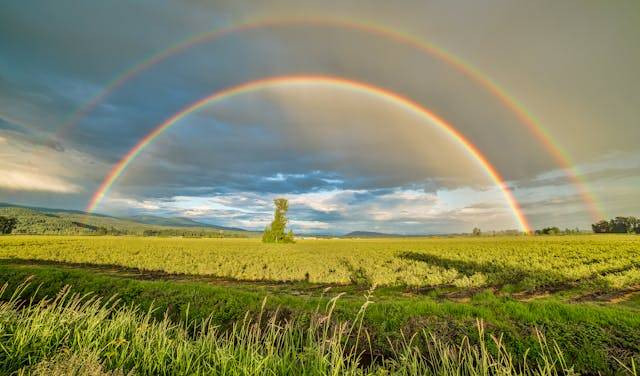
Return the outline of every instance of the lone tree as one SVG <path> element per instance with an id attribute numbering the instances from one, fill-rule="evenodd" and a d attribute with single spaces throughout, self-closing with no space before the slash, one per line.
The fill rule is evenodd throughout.
<path id="1" fill-rule="evenodd" d="M 10 234 L 15 227 L 18 221 L 14 218 L 9 218 L 1 216 L 0 217 L 0 234 Z"/>
<path id="2" fill-rule="evenodd" d="M 287 198 L 278 198 L 274 200 L 275 209 L 274 214 L 274 218 L 270 225 L 265 228 L 262 238 L 262 241 L 266 243 L 294 243 L 294 235 L 291 229 L 287 234 L 285 230 L 288 220 L 286 216 L 289 207 Z"/>

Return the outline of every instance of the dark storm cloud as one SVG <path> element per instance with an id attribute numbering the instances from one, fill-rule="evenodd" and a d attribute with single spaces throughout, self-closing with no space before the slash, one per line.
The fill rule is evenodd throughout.
<path id="1" fill-rule="evenodd" d="M 0 25 L 3 44 L 12 57 L 21 61 L 21 70 L 41 71 L 44 67 L 48 72 L 56 72 L 60 75 L 80 76 L 90 82 L 99 83 L 101 78 L 110 78 L 117 71 L 176 41 L 182 40 L 193 33 L 207 29 L 225 17 L 224 11 L 204 15 L 192 7 L 152 1 L 139 1 L 134 3 L 118 1 L 93 3 L 62 0 L 54 3 L 38 1 L 29 4 L 19 1 L 4 2 Z"/>

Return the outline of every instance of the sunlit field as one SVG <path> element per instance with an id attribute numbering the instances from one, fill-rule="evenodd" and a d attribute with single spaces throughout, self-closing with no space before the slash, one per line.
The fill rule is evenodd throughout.
<path id="1" fill-rule="evenodd" d="M 546 237 L 479 237 L 356 239 L 308 239 L 285 245 L 266 244 L 257 239 L 203 239 L 140 237 L 0 236 L 0 276 L 7 282 L 0 311 L 4 334 L 0 343 L 7 352 L 0 356 L 3 369 L 45 374 L 86 370 L 85 359 L 96 372 L 133 371 L 143 374 L 298 374 L 304 370 L 313 374 L 422 374 L 433 372 L 444 374 L 554 374 L 577 370 L 592 372 L 633 374 L 634 356 L 640 352 L 640 303 L 637 299 L 640 282 L 640 239 L 636 236 L 586 235 Z M 540 364 L 542 368 L 525 368 L 526 363 Z M 31 297 L 28 309 L 22 309 L 26 297 Z M 304 347 L 307 359 L 297 358 Z M 58 292 L 70 289 L 64 296 Z"/>
<path id="2" fill-rule="evenodd" d="M 82 264 L 106 265 L 177 274 L 213 276 L 237 280 L 282 282 L 303 281 L 319 284 L 382 286 L 483 288 L 487 287 L 526 291 L 583 285 L 612 289 L 624 289 L 640 284 L 640 239 L 636 236 L 589 236 L 528 237 L 357 239 L 324 239 L 300 240 L 294 244 L 281 245 L 261 243 L 259 239 L 202 239 L 115 237 L 66 237 L 24 236 L 0 238 L 0 257 Z"/>

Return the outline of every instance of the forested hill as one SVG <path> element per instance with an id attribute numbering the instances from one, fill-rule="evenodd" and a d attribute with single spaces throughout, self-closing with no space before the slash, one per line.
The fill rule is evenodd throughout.
<path id="1" fill-rule="evenodd" d="M 120 218 L 97 214 L 90 214 L 80 211 L 57 209 L 18 206 L 4 203 L 0 203 L 0 217 L 15 218 L 17 222 L 11 234 L 76 235 L 124 235 L 169 236 L 216 237 L 243 237 L 254 236 L 256 233 L 237 228 L 230 228 L 205 224 L 183 218 L 144 217 L 137 220 L 133 218 Z"/>

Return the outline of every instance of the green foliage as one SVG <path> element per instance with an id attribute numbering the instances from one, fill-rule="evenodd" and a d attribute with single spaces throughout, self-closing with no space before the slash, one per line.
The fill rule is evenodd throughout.
<path id="1" fill-rule="evenodd" d="M 454 286 L 460 288 L 502 287 L 508 285 L 514 291 L 530 291 L 568 286 L 597 286 L 602 289 L 614 290 L 627 288 L 640 284 L 640 256 L 637 236 L 589 236 L 424 238 L 301 240 L 293 244 L 279 245 L 262 243 L 257 239 L 195 239 L 143 237 L 87 237 L 7 236 L 0 238 L 0 258 L 15 258 L 45 260 L 85 264 L 111 265 L 178 274 L 205 275 L 242 280 L 265 281 L 306 281 L 320 283 L 348 285 L 354 283 L 353 270 L 362 270 L 367 277 L 367 284 L 379 286 L 404 286 L 412 288 L 430 288 Z M 283 258 L 283 246 L 287 253 Z"/>
<path id="2" fill-rule="evenodd" d="M 265 243 L 294 243 L 294 235 L 292 230 L 285 232 L 288 220 L 286 215 L 289 208 L 287 199 L 282 198 L 278 198 L 274 200 L 275 209 L 274 212 L 274 218 L 270 225 L 266 227 L 263 233 L 262 240 Z"/>
<path id="3" fill-rule="evenodd" d="M 54 211 L 46 212 L 18 207 L 0 207 L 0 216 L 5 216 L 15 220 L 12 234 L 63 235 L 127 235 L 150 236 L 216 237 L 247 237 L 247 232 L 231 231 L 202 227 L 174 227 L 158 225 L 151 225 L 113 217 L 65 211 Z M 0 228 L 2 222 L 0 219 Z"/>
<path id="4" fill-rule="evenodd" d="M 7 300 L 0 306 L 3 334 L 0 338 L 0 367 L 5 374 L 148 375 L 355 375 L 479 375 L 542 376 L 571 375 L 579 371 L 554 341 L 547 341 L 541 331 L 533 330 L 535 353 L 507 345 L 504 336 L 486 336 L 484 322 L 477 321 L 476 329 L 456 342 L 425 329 L 418 330 L 416 336 L 407 336 L 396 344 L 390 355 L 371 353 L 372 340 L 364 329 L 363 323 L 371 302 L 369 298 L 346 322 L 334 319 L 337 298 L 331 299 L 324 309 L 317 308 L 314 316 L 299 318 L 295 316 L 284 320 L 277 314 L 260 311 L 247 316 L 224 331 L 207 319 L 195 325 L 173 322 L 168 319 L 153 320 L 152 310 L 141 310 L 134 306 L 120 304 L 114 300 L 103 300 L 93 295 L 74 294 L 67 288 L 56 294 L 54 299 L 35 301 L 27 298 L 22 287 L 12 294 L 5 286 L 1 291 Z M 633 361 L 625 361 L 631 376 L 637 376 Z M 523 355 L 514 355 L 514 349 Z"/>
<path id="5" fill-rule="evenodd" d="M 640 354 L 640 317 L 631 309 L 549 301 L 519 302 L 483 293 L 475 296 L 470 304 L 445 301 L 435 302 L 427 297 L 406 300 L 398 296 L 376 296 L 376 303 L 368 307 L 364 324 L 375 353 L 393 357 L 395 351 L 412 333 L 426 330 L 452 345 L 468 336 L 476 345 L 478 340 L 473 318 L 478 317 L 487 323 L 487 334 L 502 339 L 504 345 L 512 350 L 516 366 L 521 363 L 527 349 L 531 348 L 529 360 L 537 360 L 540 353 L 535 336 L 535 327 L 542 329 L 565 351 L 566 360 L 583 374 L 608 374 L 619 368 L 618 362 L 607 354 Z M 0 280 L 10 281 L 11 286 L 18 286 L 28 276 L 35 275 L 27 295 L 34 294 L 34 303 L 47 296 L 54 297 L 66 284 L 72 284 L 76 292 L 83 295 L 94 291 L 99 295 L 108 297 L 116 293 L 123 305 L 140 305 L 141 312 L 149 312 L 153 319 L 162 321 L 166 316 L 174 323 L 192 326 L 206 320 L 222 328 L 230 328 L 235 320 L 242 320 L 249 311 L 256 319 L 265 295 L 269 295 L 269 299 L 264 307 L 265 311 L 286 313 L 285 318 L 303 319 L 309 315 L 317 315 L 317 308 L 326 306 L 328 298 L 313 298 L 261 292 L 256 285 L 217 286 L 210 283 L 135 280 L 88 271 L 63 267 L 5 264 L 0 269 Z M 334 315 L 337 320 L 348 320 L 357 315 L 362 300 L 345 297 L 335 306 Z M 368 342 L 364 342 L 363 350 L 368 350 Z M 421 350 L 425 344 L 421 342 L 416 344 Z M 625 365 L 630 359 L 624 358 Z"/>
<path id="6" fill-rule="evenodd" d="M 557 235 L 561 233 L 561 230 L 557 227 L 553 226 L 555 227 L 546 227 L 542 229 L 536 230 L 535 233 L 537 235 Z"/>
<path id="7" fill-rule="evenodd" d="M 13 230 L 17 224 L 17 220 L 14 218 L 9 218 L 2 216 L 0 216 L 0 234 L 10 234 Z"/>
<path id="8" fill-rule="evenodd" d="M 540 229 L 535 230 L 534 234 L 537 235 L 576 235 L 585 234 L 588 232 L 583 231 L 578 228 L 572 229 L 566 228 L 563 230 L 555 226 L 547 227 Z"/>
<path id="9" fill-rule="evenodd" d="M 475 236 L 481 236 L 482 234 L 481 229 L 476 227 L 474 227 L 472 231 L 472 235 Z"/>
<path id="10" fill-rule="evenodd" d="M 602 220 L 592 225 L 593 232 L 598 233 L 633 233 L 640 234 L 640 219 L 633 217 L 623 217 L 619 216 L 615 218 L 608 221 Z"/>

